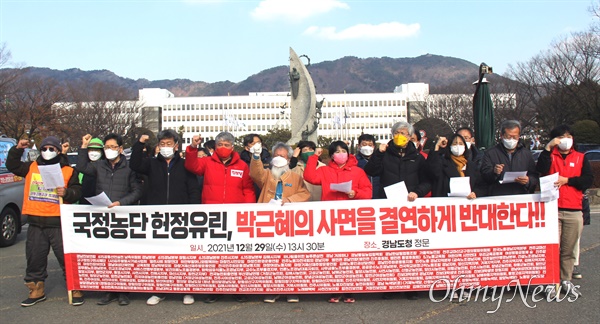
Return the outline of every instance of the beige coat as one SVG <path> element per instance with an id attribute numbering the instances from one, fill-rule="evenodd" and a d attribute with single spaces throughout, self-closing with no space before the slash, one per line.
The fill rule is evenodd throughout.
<path id="1" fill-rule="evenodd" d="M 265 169 L 261 160 L 257 159 L 252 159 L 250 165 L 250 176 L 256 185 L 261 188 L 261 192 L 257 202 L 260 203 L 267 203 L 275 198 L 277 183 L 272 174 L 270 169 Z M 302 202 L 309 201 L 311 195 L 305 186 L 303 178 L 290 170 L 282 175 L 280 179 L 282 181 L 283 189 L 282 198 L 287 198 L 291 202 Z"/>
<path id="2" fill-rule="evenodd" d="M 315 185 L 311 184 L 306 181 L 304 181 L 304 183 L 310 193 L 310 201 L 320 201 L 321 197 L 322 189 L 320 185 Z M 304 171 L 305 165 L 302 161 L 298 161 L 298 162 L 297 166 L 293 169 L 292 170 L 293 172 L 299 174 L 302 178 Z M 317 169 L 321 167 L 325 166 L 325 164 L 319 161 L 317 167 Z"/>

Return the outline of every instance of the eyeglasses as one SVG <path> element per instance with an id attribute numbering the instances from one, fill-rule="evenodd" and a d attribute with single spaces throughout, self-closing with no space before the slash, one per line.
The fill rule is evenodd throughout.
<path id="1" fill-rule="evenodd" d="M 109 146 L 105 145 L 104 148 L 105 149 L 109 149 L 116 150 L 120 147 L 115 145 Z"/>
<path id="2" fill-rule="evenodd" d="M 54 152 L 56 149 L 53 147 L 45 147 L 40 150 L 44 152 L 47 151 Z"/>

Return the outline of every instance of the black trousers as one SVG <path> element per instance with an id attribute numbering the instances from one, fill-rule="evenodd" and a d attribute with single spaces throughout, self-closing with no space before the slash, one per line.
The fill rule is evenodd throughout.
<path id="1" fill-rule="evenodd" d="M 53 227 L 42 227 L 30 224 L 27 231 L 26 252 L 26 257 L 27 263 L 26 274 L 24 280 L 27 282 L 34 281 L 32 282 L 45 281 L 48 276 L 47 270 L 48 256 L 51 248 L 63 271 L 63 277 L 65 277 L 65 269 L 63 243 L 61 228 Z"/>

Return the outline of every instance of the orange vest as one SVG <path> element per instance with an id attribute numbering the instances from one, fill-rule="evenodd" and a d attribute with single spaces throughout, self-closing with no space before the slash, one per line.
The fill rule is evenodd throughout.
<path id="1" fill-rule="evenodd" d="M 37 162 L 34 161 L 30 166 L 28 174 L 26 176 L 25 181 L 23 207 L 22 213 L 27 215 L 38 216 L 60 216 L 60 201 L 56 189 L 48 190 L 44 189 L 43 183 Z M 61 169 L 64 180 L 64 187 L 67 188 L 68 183 L 73 173 L 73 168 L 69 166 L 63 166 Z"/>

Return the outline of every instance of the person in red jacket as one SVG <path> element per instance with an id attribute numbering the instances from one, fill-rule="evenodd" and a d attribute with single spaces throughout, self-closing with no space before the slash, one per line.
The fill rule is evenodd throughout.
<path id="1" fill-rule="evenodd" d="M 308 182 L 314 185 L 322 185 L 321 201 L 334 200 L 363 199 L 372 199 L 372 186 L 366 174 L 362 169 L 358 167 L 356 157 L 349 153 L 348 146 L 342 141 L 333 141 L 328 148 L 331 160 L 326 167 L 317 168 L 318 159 L 322 152 L 322 148 L 317 148 L 314 155 L 310 157 L 307 162 L 303 177 Z M 331 184 L 340 184 L 348 181 L 352 181 L 352 187 L 350 191 L 346 192 L 342 192 L 331 189 Z"/>
<path id="2" fill-rule="evenodd" d="M 235 138 L 231 133 L 225 132 L 220 132 L 215 139 L 215 149 L 214 154 L 209 157 L 198 158 L 198 147 L 201 141 L 201 137 L 195 134 L 190 145 L 186 149 L 185 169 L 199 176 L 204 176 L 202 190 L 202 204 L 254 203 L 257 201 L 255 195 L 254 184 L 250 176 L 248 165 L 241 159 L 238 153 L 234 151 L 234 144 Z M 205 303 L 213 303 L 217 301 L 219 296 L 210 294 L 204 300 Z M 247 295 L 233 295 L 237 302 L 247 302 Z"/>
<path id="3" fill-rule="evenodd" d="M 314 155 L 309 157 L 303 175 L 304 179 L 312 185 L 322 185 L 321 201 L 336 200 L 372 199 L 372 185 L 365 172 L 358 165 L 356 157 L 350 153 L 347 144 L 342 141 L 334 141 L 328 146 L 329 156 L 331 159 L 326 167 L 317 168 L 318 159 L 322 152 L 322 148 L 317 148 Z M 338 303 L 342 298 L 344 303 L 354 303 L 355 300 L 351 294 L 333 294 L 328 301 L 331 303 Z M 331 189 L 331 184 L 340 184 L 348 181 L 352 182 L 351 188 L 347 193 Z"/>
<path id="4" fill-rule="evenodd" d="M 202 204 L 250 203 L 255 203 L 256 199 L 253 182 L 249 174 L 249 167 L 234 150 L 233 146 L 235 138 L 231 133 L 225 132 L 220 132 L 215 139 L 215 154 L 207 158 L 197 158 L 198 148 L 201 138 L 199 135 L 194 136 L 191 144 L 186 149 L 185 169 L 199 176 L 204 176 L 202 192 Z"/>
<path id="5" fill-rule="evenodd" d="M 560 272 L 561 286 L 567 295 L 575 297 L 581 296 L 579 289 L 571 283 L 575 259 L 574 249 L 580 237 L 583 225 L 582 210 L 582 204 L 583 192 L 593 184 L 593 175 L 590 164 L 583 154 L 574 150 L 574 132 L 568 125 L 562 125 L 553 129 L 550 134 L 551 140 L 540 155 L 537 164 L 537 170 L 543 175 L 558 173 L 560 178 L 553 184 L 559 188 L 558 209 L 560 241 Z M 553 298 L 557 293 L 555 286 L 551 285 L 546 288 L 546 292 Z"/>

